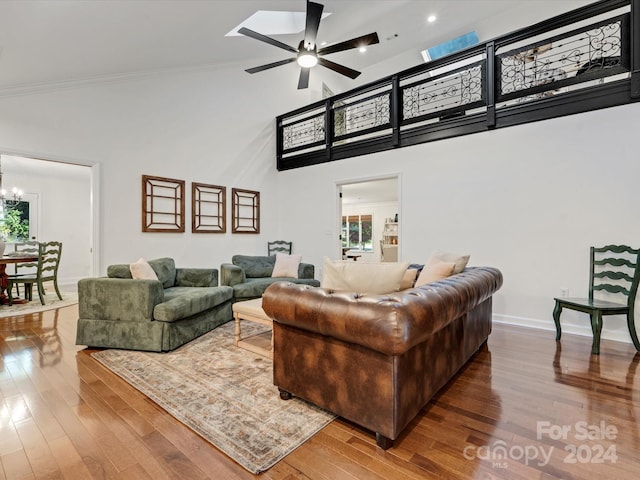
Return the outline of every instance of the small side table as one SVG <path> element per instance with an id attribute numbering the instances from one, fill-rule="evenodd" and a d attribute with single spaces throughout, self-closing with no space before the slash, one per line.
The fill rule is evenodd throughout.
<path id="1" fill-rule="evenodd" d="M 264 312 L 262 308 L 262 298 L 255 299 L 233 303 L 232 307 L 235 323 L 235 328 L 234 345 L 264 356 L 273 358 L 273 339 L 272 332 L 270 331 L 243 337 L 241 330 L 241 320 L 246 320 L 268 326 L 272 328 L 272 321 Z"/>

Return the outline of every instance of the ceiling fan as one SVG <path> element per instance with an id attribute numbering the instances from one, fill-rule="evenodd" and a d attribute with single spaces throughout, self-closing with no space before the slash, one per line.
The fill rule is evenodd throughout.
<path id="1" fill-rule="evenodd" d="M 318 49 L 316 43 L 317 34 L 324 6 L 315 2 L 307 1 L 306 24 L 304 38 L 296 48 L 244 27 L 237 31 L 241 34 L 297 54 L 295 57 L 248 69 L 246 71 L 251 74 L 297 61 L 301 68 L 298 84 L 298 89 L 308 88 L 310 68 L 318 64 L 353 79 L 360 75 L 360 72 L 321 57 L 328 54 L 379 43 L 379 36 L 375 32 L 332 45 Z"/>

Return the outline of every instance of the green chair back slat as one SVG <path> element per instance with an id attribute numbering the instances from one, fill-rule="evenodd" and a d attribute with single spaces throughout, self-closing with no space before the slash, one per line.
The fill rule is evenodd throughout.
<path id="1" fill-rule="evenodd" d="M 630 291 L 626 288 L 619 285 L 605 284 L 597 284 L 599 285 L 594 285 L 593 289 L 600 291 L 606 291 L 610 293 L 620 293 L 626 296 L 630 295 Z"/>
<path id="2" fill-rule="evenodd" d="M 633 282 L 633 277 L 627 273 L 621 272 L 605 271 L 594 273 L 594 277 L 599 279 L 602 278 L 608 278 L 614 280 L 625 280 L 629 282 Z"/>
<path id="3" fill-rule="evenodd" d="M 612 252 L 618 254 L 628 253 L 631 254 L 637 254 L 639 250 L 630 247 L 625 245 L 608 245 L 601 247 L 593 247 L 594 252 L 599 253 Z"/>
<path id="4" fill-rule="evenodd" d="M 594 260 L 594 264 L 599 266 L 606 265 L 618 266 L 618 267 L 622 266 L 626 266 L 632 269 L 635 269 L 636 264 L 626 259 L 616 258 L 607 258 L 599 260 Z"/>

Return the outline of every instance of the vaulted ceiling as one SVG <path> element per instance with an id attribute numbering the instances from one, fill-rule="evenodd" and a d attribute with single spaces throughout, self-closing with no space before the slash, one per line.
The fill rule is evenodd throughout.
<path id="1" fill-rule="evenodd" d="M 258 10 L 305 11 L 305 0 L 1 0 L 0 5 L 0 90 L 23 86 L 98 79 L 131 74 L 222 65 L 237 65 L 239 70 L 287 58 L 287 52 L 243 36 L 224 36 L 233 28 Z M 321 23 L 317 40 L 331 44 L 375 31 L 379 34 L 381 43 L 371 47 L 364 55 L 355 50 L 330 55 L 329 59 L 362 70 L 398 55 L 408 56 L 411 66 L 421 63 L 421 50 L 473 30 L 477 31 L 481 41 L 494 37 L 593 2 L 574 0 L 318 0 L 330 14 Z M 295 47 L 302 37 L 301 33 L 273 37 Z M 428 23 L 425 19 L 432 14 L 437 16 L 436 22 Z"/>

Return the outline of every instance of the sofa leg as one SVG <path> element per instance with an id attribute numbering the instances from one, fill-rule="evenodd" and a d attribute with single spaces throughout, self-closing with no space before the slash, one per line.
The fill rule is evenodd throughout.
<path id="1" fill-rule="evenodd" d="M 379 447 L 384 450 L 388 450 L 387 449 L 392 447 L 393 445 L 393 440 L 387 437 L 386 437 L 379 433 L 375 433 L 376 438 L 376 442 Z"/>
<path id="2" fill-rule="evenodd" d="M 280 398 L 284 400 L 289 400 L 292 398 L 292 394 L 291 393 L 279 388 L 278 391 L 279 389 Z"/>

